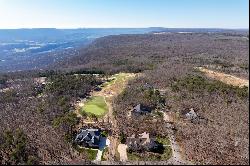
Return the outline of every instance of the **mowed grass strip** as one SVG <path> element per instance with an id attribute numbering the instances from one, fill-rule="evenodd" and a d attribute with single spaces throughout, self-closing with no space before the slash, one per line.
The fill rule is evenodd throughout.
<path id="1" fill-rule="evenodd" d="M 92 97 L 85 103 L 83 109 L 82 107 L 82 111 L 86 112 L 88 114 L 93 114 L 97 116 L 101 116 L 105 114 L 108 110 L 108 107 L 105 101 L 104 97 L 100 96 L 95 96 L 93 97 Z"/>
<path id="2" fill-rule="evenodd" d="M 112 85 L 116 83 L 121 83 L 121 82 L 126 80 L 126 77 L 129 75 L 125 73 L 121 73 L 113 75 L 112 79 L 109 81 L 104 83 L 101 87 L 105 88 L 106 87 Z"/>

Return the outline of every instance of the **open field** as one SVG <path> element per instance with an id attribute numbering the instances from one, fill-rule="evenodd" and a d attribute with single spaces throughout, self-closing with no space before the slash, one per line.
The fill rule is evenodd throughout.
<path id="1" fill-rule="evenodd" d="M 202 72 L 205 73 L 206 76 L 210 78 L 215 79 L 227 84 L 235 86 L 244 87 L 244 86 L 249 87 L 249 80 L 244 79 L 240 78 L 227 74 L 214 71 L 201 67 L 196 68 L 198 69 Z"/>

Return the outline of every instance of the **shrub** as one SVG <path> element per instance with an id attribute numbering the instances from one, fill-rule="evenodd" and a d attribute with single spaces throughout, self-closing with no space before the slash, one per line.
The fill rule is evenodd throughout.
<path id="1" fill-rule="evenodd" d="M 102 131 L 101 134 L 103 137 L 108 137 L 108 132 L 106 131 Z"/>
<path id="2" fill-rule="evenodd" d="M 127 143 L 126 142 L 126 135 L 122 132 L 120 135 L 120 142 L 123 144 Z"/>

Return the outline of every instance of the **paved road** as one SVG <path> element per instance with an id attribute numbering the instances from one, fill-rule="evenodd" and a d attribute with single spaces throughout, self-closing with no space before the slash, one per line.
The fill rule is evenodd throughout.
<path id="1" fill-rule="evenodd" d="M 182 157 L 184 156 L 181 155 L 180 148 L 180 147 L 176 141 L 173 135 L 172 135 L 169 137 L 170 141 L 170 145 L 172 149 L 172 153 L 173 153 L 171 158 L 170 161 L 175 165 L 194 165 L 189 161 L 188 161 Z"/>

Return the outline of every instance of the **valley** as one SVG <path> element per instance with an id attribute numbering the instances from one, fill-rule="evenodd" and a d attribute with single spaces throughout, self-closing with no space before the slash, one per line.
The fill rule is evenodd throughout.
<path id="1" fill-rule="evenodd" d="M 70 58 L 78 55 L 81 49 L 85 47 L 96 39 L 102 37 L 110 35 L 129 34 L 141 34 L 148 33 L 152 31 L 158 29 L 152 28 L 108 28 L 100 29 L 96 28 L 68 29 L 63 29 L 45 28 L 39 29 L 26 29 L 0 30 L 0 72 L 8 72 L 28 70 L 38 70 L 47 69 L 54 63 L 60 61 L 64 59 Z"/>

